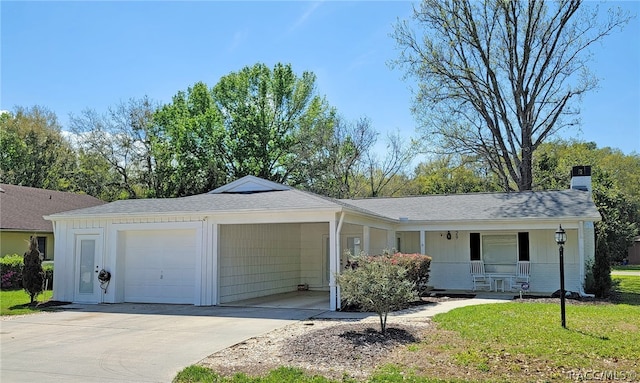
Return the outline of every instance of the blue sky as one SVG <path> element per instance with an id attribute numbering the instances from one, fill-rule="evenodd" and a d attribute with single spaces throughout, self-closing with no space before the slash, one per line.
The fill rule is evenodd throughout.
<path id="1" fill-rule="evenodd" d="M 222 76 L 260 62 L 272 67 L 276 62 L 290 63 L 297 74 L 307 71 L 316 73 L 318 92 L 348 120 L 367 116 L 381 136 L 399 130 L 404 137 L 414 136 L 416 124 L 409 110 L 411 102 L 410 84 L 402 79 L 402 71 L 390 69 L 386 62 L 397 57 L 394 40 L 389 36 L 397 19 L 409 19 L 412 3 L 403 1 L 327 1 L 322 3 L 301 1 L 222 2 L 218 1 L 165 2 L 164 1 L 56 2 L 4 1 L 0 3 L 1 27 L 1 46 L 0 109 L 10 110 L 17 106 L 41 105 L 55 112 L 64 128 L 70 113 L 77 114 L 88 107 L 102 113 L 121 101 L 146 96 L 161 103 L 170 102 L 173 95 L 198 81 L 214 86 Z M 596 142 L 599 147 L 611 146 L 627 153 L 640 152 L 640 19 L 636 18 L 622 32 L 618 31 L 593 47 L 594 59 L 591 68 L 600 80 L 600 88 L 584 97 L 581 117 L 583 124 L 580 131 L 564 131 L 560 136 Z M 640 1 L 612 2 L 640 16 Z"/>

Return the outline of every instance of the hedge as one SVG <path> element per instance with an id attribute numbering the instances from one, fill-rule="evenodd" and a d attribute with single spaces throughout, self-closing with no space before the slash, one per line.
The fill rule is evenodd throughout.
<path id="1" fill-rule="evenodd" d="M 16 254 L 11 255 L 7 255 L 0 257 L 0 289 L 5 290 L 18 290 L 22 289 L 22 280 L 23 256 Z M 53 264 L 49 263 L 43 263 L 43 269 L 45 273 L 45 281 L 48 280 L 47 289 L 52 290 L 53 282 Z"/>

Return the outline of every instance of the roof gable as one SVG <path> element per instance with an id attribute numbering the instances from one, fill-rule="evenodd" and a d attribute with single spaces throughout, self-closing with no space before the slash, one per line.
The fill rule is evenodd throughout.
<path id="1" fill-rule="evenodd" d="M 291 190 L 291 188 L 287 186 L 253 176 L 248 175 L 237 180 L 213 190 L 208 193 L 211 194 L 220 194 L 224 193 L 231 194 L 246 194 L 262 192 Z"/>

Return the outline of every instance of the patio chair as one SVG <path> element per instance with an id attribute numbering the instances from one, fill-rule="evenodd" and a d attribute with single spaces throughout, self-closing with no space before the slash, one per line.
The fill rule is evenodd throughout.
<path id="1" fill-rule="evenodd" d="M 511 290 L 517 289 L 521 289 L 522 284 L 529 283 L 530 265 L 530 261 L 518 261 L 516 267 L 516 272 L 515 276 L 511 280 Z"/>
<path id="2" fill-rule="evenodd" d="M 473 291 L 476 291 L 478 287 L 487 287 L 490 291 L 491 285 L 490 279 L 485 273 L 484 265 L 483 261 L 470 261 L 470 271 L 472 279 L 473 285 Z"/>

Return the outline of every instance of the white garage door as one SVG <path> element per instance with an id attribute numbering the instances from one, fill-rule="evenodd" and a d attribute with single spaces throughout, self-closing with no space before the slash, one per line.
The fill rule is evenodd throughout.
<path id="1" fill-rule="evenodd" d="M 125 246 L 125 302 L 160 303 L 179 303 L 194 304 L 195 281 L 196 235 L 195 230 L 142 230 L 124 232 Z"/>

